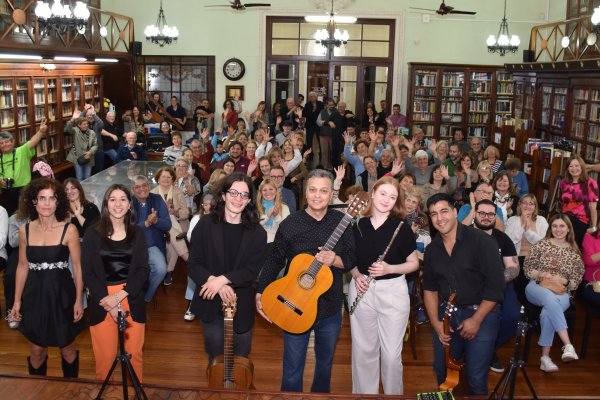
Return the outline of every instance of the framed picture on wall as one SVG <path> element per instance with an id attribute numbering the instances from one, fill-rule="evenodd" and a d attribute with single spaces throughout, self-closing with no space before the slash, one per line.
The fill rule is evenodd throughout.
<path id="1" fill-rule="evenodd" d="M 226 88 L 226 98 L 232 100 L 237 97 L 237 101 L 238 100 L 244 101 L 244 86 L 240 85 L 227 85 Z"/>

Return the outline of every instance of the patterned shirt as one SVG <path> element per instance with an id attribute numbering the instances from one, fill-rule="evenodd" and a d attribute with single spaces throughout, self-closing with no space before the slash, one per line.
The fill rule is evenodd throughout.
<path id="1" fill-rule="evenodd" d="M 571 247 L 559 247 L 553 244 L 550 239 L 543 239 L 533 245 L 524 265 L 524 271 L 527 277 L 531 279 L 533 271 L 542 272 L 548 272 L 559 275 L 565 278 L 569 281 L 568 288 L 571 291 L 576 289 L 581 282 L 584 272 L 584 266 L 582 258 L 578 251 Z"/>
<path id="2" fill-rule="evenodd" d="M 589 203 L 594 202 L 598 202 L 599 198 L 599 191 L 597 182 L 589 177 L 585 183 L 578 182 L 572 183 L 566 181 L 566 179 L 561 180 L 560 188 L 562 207 L 562 212 L 571 215 L 575 217 L 585 224 L 589 224 L 590 218 Z"/>

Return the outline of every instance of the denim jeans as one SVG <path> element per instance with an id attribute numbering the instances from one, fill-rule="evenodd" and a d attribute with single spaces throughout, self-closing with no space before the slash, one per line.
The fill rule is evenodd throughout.
<path id="1" fill-rule="evenodd" d="M 188 276 L 187 281 L 187 285 L 185 295 L 185 299 L 191 301 L 193 298 L 194 293 L 196 290 L 197 286 L 193 280 Z"/>
<path id="2" fill-rule="evenodd" d="M 148 247 L 149 259 L 148 263 L 150 271 L 148 282 L 148 288 L 145 294 L 145 302 L 151 302 L 156 291 L 159 286 L 163 281 L 167 272 L 167 265 L 164 253 L 156 246 Z"/>
<path id="3" fill-rule="evenodd" d="M 514 284 L 512 282 L 507 284 L 505 291 L 503 303 L 500 306 L 500 317 L 498 335 L 496 341 L 495 348 L 499 349 L 516 335 L 517 327 L 520 317 L 520 309 L 521 305 L 518 299 L 514 288 Z"/>
<path id="4" fill-rule="evenodd" d="M 117 151 L 114 149 L 108 149 L 107 151 L 106 149 L 104 153 L 114 162 L 112 163 L 116 163 L 117 157 Z"/>
<path id="5" fill-rule="evenodd" d="M 314 331 L 315 368 L 311 392 L 321 392 L 326 393 L 330 392 L 330 381 L 333 358 L 341 326 L 342 315 L 341 310 L 332 316 L 317 320 L 311 329 L 305 333 L 301 334 L 293 334 L 284 332 L 284 342 L 283 369 L 281 391 L 299 392 L 303 392 L 303 376 L 308 345 L 311 331 Z"/>
<path id="6" fill-rule="evenodd" d="M 94 168 L 94 173 L 98 173 L 104 170 L 104 151 L 102 150 L 98 150 L 94 155 L 94 159 L 95 163 Z"/>
<path id="7" fill-rule="evenodd" d="M 79 165 L 76 161 L 74 164 L 75 169 L 76 177 L 80 182 L 86 179 L 91 176 L 91 172 L 92 168 L 89 164 L 83 165 Z"/>
<path id="8" fill-rule="evenodd" d="M 568 293 L 557 295 L 551 291 L 537 284 L 534 280 L 530 280 L 525 291 L 527 298 L 532 304 L 542 307 L 540 318 L 541 331 L 538 344 L 543 347 L 551 347 L 553 342 L 555 332 L 567 329 L 568 327 L 564 313 L 570 306 L 570 301 Z"/>
<path id="9" fill-rule="evenodd" d="M 498 333 L 499 317 L 499 312 L 494 310 L 487 315 L 482 322 L 475 338 L 471 340 L 463 340 L 457 328 L 463 321 L 469 318 L 476 312 L 472 309 L 462 308 L 456 311 L 450 321 L 454 331 L 451 335 L 451 348 L 452 356 L 456 359 L 460 359 L 464 352 L 464 358 L 468 384 L 468 395 L 487 395 L 488 391 L 487 386 L 489 367 L 494 351 L 494 347 Z M 444 382 L 446 378 L 446 371 L 444 347 L 435 333 L 433 337 L 434 353 L 434 369 L 437 379 L 438 385 Z M 440 307 L 440 321 L 444 313 L 445 302 Z"/>

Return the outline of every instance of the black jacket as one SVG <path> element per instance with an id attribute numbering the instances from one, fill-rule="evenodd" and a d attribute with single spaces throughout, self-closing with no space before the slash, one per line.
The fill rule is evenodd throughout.
<path id="1" fill-rule="evenodd" d="M 99 305 L 100 300 L 108 295 L 104 266 L 102 259 L 98 254 L 102 246 L 102 239 L 95 225 L 86 230 L 83 240 L 82 253 L 82 263 L 83 279 L 90 292 L 90 300 L 89 304 L 90 314 L 90 325 L 95 325 L 105 320 L 107 312 Z M 137 225 L 135 235 L 131 242 L 133 254 L 126 283 L 124 289 L 128 294 L 128 300 L 132 318 L 135 322 L 142 323 L 146 322 L 145 302 L 143 289 L 148 279 L 149 274 L 148 259 L 148 250 L 145 233 Z"/>
<path id="2" fill-rule="evenodd" d="M 253 284 L 261 269 L 267 246 L 267 233 L 260 224 L 250 228 L 244 228 L 240 243 L 223 243 L 223 224 L 216 221 L 210 216 L 201 218 L 192 233 L 190 244 L 190 255 L 188 265 L 189 276 L 196 283 L 197 287 L 192 300 L 191 311 L 205 322 L 210 322 L 218 318 L 222 318 L 222 304 L 220 296 L 216 296 L 211 300 L 204 300 L 199 295 L 202 286 L 211 275 L 216 276 L 223 275 L 228 278 L 237 296 L 237 309 L 234 319 L 234 330 L 239 333 L 245 332 L 253 327 L 255 316 L 255 305 Z M 227 249 L 227 245 L 237 246 L 238 248 L 236 260 L 231 268 L 226 266 L 224 253 Z"/>

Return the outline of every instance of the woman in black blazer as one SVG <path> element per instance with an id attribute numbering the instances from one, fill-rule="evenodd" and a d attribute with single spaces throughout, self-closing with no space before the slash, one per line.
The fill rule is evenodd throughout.
<path id="1" fill-rule="evenodd" d="M 139 380 L 142 381 L 142 350 L 144 342 L 146 315 L 143 289 L 149 277 L 147 241 L 145 235 L 141 228 L 136 225 L 131 209 L 131 194 L 126 186 L 115 184 L 108 188 L 104 196 L 100 219 L 96 225 L 87 229 L 83 239 L 82 258 L 84 283 L 90 290 L 90 330 L 94 354 L 96 361 L 96 379 L 104 380 L 108 374 L 116 355 L 118 341 L 117 328 L 117 311 L 131 312 L 126 319 L 129 325 L 125 333 L 125 349 L 131 356 L 131 362 Z"/>
<path id="2" fill-rule="evenodd" d="M 254 187 L 249 177 L 241 173 L 234 173 L 222 181 L 215 196 L 217 200 L 213 213 L 208 217 L 200 219 L 191 236 L 189 264 L 189 276 L 198 285 L 191 304 L 191 312 L 200 318 L 204 332 L 205 349 L 209 356 L 209 362 L 215 357 L 224 353 L 222 303 L 237 302 L 237 309 L 234 319 L 234 354 L 248 357 L 251 349 L 252 330 L 255 314 L 254 292 L 253 283 L 260 271 L 267 247 L 267 234 L 259 223 L 258 213 L 254 201 Z"/>

